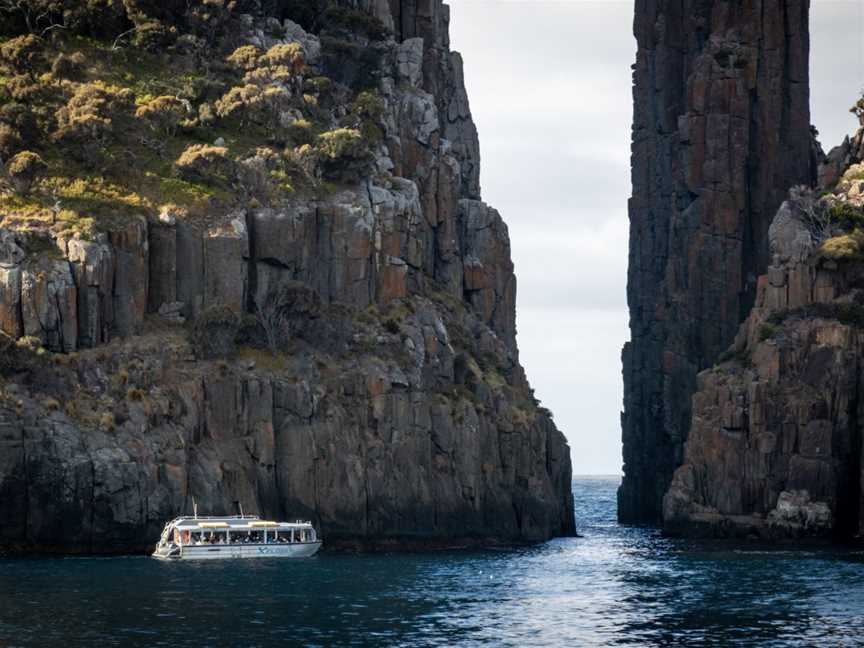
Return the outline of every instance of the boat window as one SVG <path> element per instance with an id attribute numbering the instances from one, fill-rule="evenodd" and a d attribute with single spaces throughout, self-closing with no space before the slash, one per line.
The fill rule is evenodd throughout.
<path id="1" fill-rule="evenodd" d="M 233 544 L 258 544 L 264 542 L 264 531 L 243 531 L 235 530 L 232 534 L 231 539 Z M 268 535 L 268 542 L 272 542 L 272 533 Z"/>

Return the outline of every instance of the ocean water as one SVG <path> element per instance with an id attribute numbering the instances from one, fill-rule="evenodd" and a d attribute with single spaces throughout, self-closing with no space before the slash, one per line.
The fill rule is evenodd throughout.
<path id="1" fill-rule="evenodd" d="M 264 646 L 268 645 L 469 646 L 864 646 L 864 552 L 836 550 L 764 551 L 751 547 L 709 546 L 665 539 L 650 529 L 619 527 L 615 521 L 615 479 L 578 479 L 574 482 L 580 538 L 555 540 L 538 547 L 511 550 L 365 555 L 322 555 L 309 560 L 166 564 L 146 557 L 0 559 L 0 646 Z"/>

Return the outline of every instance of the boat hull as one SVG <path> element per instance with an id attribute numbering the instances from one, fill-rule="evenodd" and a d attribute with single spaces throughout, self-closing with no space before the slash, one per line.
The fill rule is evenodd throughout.
<path id="1" fill-rule="evenodd" d="M 180 560 L 219 560 L 257 558 L 306 558 L 315 555 L 321 547 L 321 541 L 314 542 L 277 544 L 211 545 L 190 545 L 177 548 L 170 552 L 163 553 L 157 550 L 152 556 L 160 559 L 173 561 Z"/>

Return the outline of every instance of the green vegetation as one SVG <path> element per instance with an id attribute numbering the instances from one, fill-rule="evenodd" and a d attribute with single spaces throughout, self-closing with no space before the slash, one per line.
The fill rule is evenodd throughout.
<path id="1" fill-rule="evenodd" d="M 13 71 L 33 75 L 40 64 L 44 62 L 42 55 L 42 40 L 33 34 L 26 34 L 11 39 L 0 45 L 0 59 L 10 67 Z"/>
<path id="2" fill-rule="evenodd" d="M 364 141 L 361 133 L 357 129 L 339 128 L 319 135 L 318 140 L 318 149 L 325 156 L 331 160 L 337 160 L 348 157 L 354 157 L 363 153 Z"/>
<path id="3" fill-rule="evenodd" d="M 15 191 L 21 194 L 27 194 L 37 179 L 45 173 L 47 166 L 39 155 L 31 151 L 22 151 L 11 158 L 10 162 L 7 166 L 7 172 Z"/>
<path id="4" fill-rule="evenodd" d="M 213 183 L 223 185 L 230 185 L 235 174 L 234 161 L 229 157 L 227 148 L 222 146 L 215 146 L 203 144 L 194 144 L 185 149 L 175 163 L 176 167 L 181 178 L 190 182 L 198 182 Z"/>
<path id="5" fill-rule="evenodd" d="M 759 340 L 764 341 L 769 339 L 774 336 L 778 329 L 777 325 L 773 324 L 769 322 L 765 322 L 760 326 L 759 331 Z"/>
<path id="6" fill-rule="evenodd" d="M 55 80 L 81 81 L 84 75 L 86 59 L 81 52 L 74 52 L 68 55 L 61 53 L 57 55 L 52 64 L 51 69 L 51 73 Z"/>
<path id="7" fill-rule="evenodd" d="M 843 260 L 860 260 L 864 259 L 864 231 L 858 228 L 849 233 L 833 237 L 827 240 L 820 246 L 819 251 L 822 256 L 836 261 Z"/>
<path id="8" fill-rule="evenodd" d="M 862 126 L 864 126 L 864 98 L 860 98 L 850 109 L 850 112 L 854 114 L 859 120 Z"/>
<path id="9" fill-rule="evenodd" d="M 148 101 L 139 106 L 135 113 L 135 117 L 146 121 L 153 130 L 172 138 L 182 122 L 189 116 L 186 104 L 176 96 L 168 95 L 163 95 Z"/>
<path id="10" fill-rule="evenodd" d="M 146 0 L 57 2 L 50 0 L 0 3 L 0 160 L 5 190 L 0 191 L 0 226 L 24 227 L 89 236 L 113 227 L 129 213 L 157 214 L 167 202 L 183 207 L 190 218 L 214 218 L 242 204 L 273 205 L 298 192 L 316 195 L 334 190 L 333 182 L 354 181 L 371 170 L 371 149 L 382 139 L 383 101 L 373 92 L 354 93 L 349 87 L 362 76 L 370 80 L 368 65 L 380 56 L 368 43 L 387 36 L 380 23 L 363 12 L 313 0 L 241 2 L 215 0 L 163 3 Z M 241 14 L 290 18 L 343 44 L 342 53 L 352 58 L 346 84 L 310 71 L 300 42 L 280 43 L 266 50 L 236 42 Z M 342 74 L 336 58 L 324 56 L 322 68 Z M 348 113 L 336 107 L 350 105 Z"/>
<path id="11" fill-rule="evenodd" d="M 254 363 L 256 369 L 266 371 L 271 373 L 284 374 L 290 367 L 289 357 L 282 352 L 272 353 L 267 350 L 247 346 L 243 346 L 238 351 L 238 359 L 243 362 L 250 363 Z"/>
<path id="12" fill-rule="evenodd" d="M 837 200 L 829 201 L 828 209 L 829 221 L 843 230 L 847 231 L 864 226 L 864 209 L 843 201 Z"/>
<path id="13" fill-rule="evenodd" d="M 16 152 L 20 150 L 23 145 L 23 141 L 16 129 L 5 123 L 0 122 L 0 159 L 7 159 L 12 157 Z"/>
<path id="14" fill-rule="evenodd" d="M 828 303 L 815 303 L 794 309 L 774 312 L 768 317 L 768 322 L 776 327 L 791 319 L 799 319 L 814 318 L 835 320 L 845 325 L 864 329 L 864 305 L 853 303 L 845 303 L 832 302 Z"/>
<path id="15" fill-rule="evenodd" d="M 382 22 L 378 19 L 361 10 L 343 7 L 332 6 L 325 11 L 325 19 L 328 25 L 328 31 L 346 31 L 350 33 L 362 34 L 371 40 L 376 41 L 385 39 L 389 33 Z"/>

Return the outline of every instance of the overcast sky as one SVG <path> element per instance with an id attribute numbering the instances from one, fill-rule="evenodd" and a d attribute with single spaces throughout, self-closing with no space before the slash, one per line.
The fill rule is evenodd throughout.
<path id="1" fill-rule="evenodd" d="M 621 347 L 628 338 L 626 298 L 630 125 L 632 114 L 631 69 L 636 54 L 632 28 L 633 1 L 610 0 L 451 0 L 451 45 L 464 55 L 467 90 L 480 135 L 483 198 L 500 211 L 509 227 L 518 282 L 517 319 L 521 358 L 537 394 L 571 442 L 574 474 L 617 474 L 621 472 L 620 411 L 622 406 Z M 812 0 L 812 117 L 827 151 L 857 126 L 848 109 L 864 87 L 864 0 Z"/>

